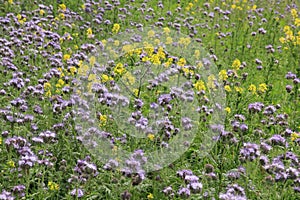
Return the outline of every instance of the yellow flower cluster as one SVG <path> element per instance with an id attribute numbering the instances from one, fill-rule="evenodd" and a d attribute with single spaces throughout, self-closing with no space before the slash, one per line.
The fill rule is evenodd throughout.
<path id="1" fill-rule="evenodd" d="M 296 139 L 300 138 L 300 133 L 293 132 L 291 135 L 291 141 L 295 141 Z"/>
<path id="2" fill-rule="evenodd" d="M 264 83 L 263 83 L 259 85 L 258 90 L 260 93 L 265 93 L 267 90 L 268 89 L 266 84 Z"/>
<path id="3" fill-rule="evenodd" d="M 219 80 L 227 80 L 228 76 L 226 70 L 221 70 L 219 73 Z"/>
<path id="4" fill-rule="evenodd" d="M 17 18 L 19 23 L 22 24 L 25 22 L 26 22 L 26 18 L 24 16 L 24 18 L 19 14 L 18 13 Z"/>
<path id="5" fill-rule="evenodd" d="M 48 185 L 49 190 L 54 191 L 60 190 L 59 189 L 59 185 L 57 183 L 50 181 L 49 180 Z"/>
<path id="6" fill-rule="evenodd" d="M 233 62 L 232 67 L 233 69 L 238 70 L 239 70 L 241 63 L 239 59 L 235 59 Z"/>
<path id="7" fill-rule="evenodd" d="M 257 89 L 255 85 L 253 84 L 251 84 L 248 89 L 251 93 L 252 91 L 252 94 L 256 94 L 256 89 Z"/>
<path id="8" fill-rule="evenodd" d="M 107 122 L 107 115 L 103 115 L 101 114 L 99 118 L 100 122 L 100 127 L 105 126 Z"/>
<path id="9" fill-rule="evenodd" d="M 112 32 L 114 33 L 118 33 L 120 29 L 120 25 L 116 23 L 116 24 L 113 25 Z"/>
<path id="10" fill-rule="evenodd" d="M 287 25 L 288 26 L 285 26 L 283 30 L 285 34 L 285 37 L 281 37 L 280 36 L 279 41 L 284 44 L 285 43 L 292 42 L 293 45 L 300 45 L 300 31 L 297 32 L 297 34 L 294 34 L 291 28 Z M 300 18 L 296 18 L 295 20 L 295 24 L 296 26 L 300 26 Z"/>
<path id="11" fill-rule="evenodd" d="M 194 85 L 194 88 L 198 91 L 203 91 L 201 90 L 205 91 L 206 89 L 206 87 L 203 81 L 202 80 L 198 80 Z"/>
<path id="12" fill-rule="evenodd" d="M 120 75 L 121 75 L 126 72 L 126 70 L 123 65 L 122 63 L 118 63 L 115 67 L 113 71 L 114 71 L 115 74 Z"/>

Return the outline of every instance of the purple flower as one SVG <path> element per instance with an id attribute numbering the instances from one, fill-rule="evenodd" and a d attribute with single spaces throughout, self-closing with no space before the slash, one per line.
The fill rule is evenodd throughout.
<path id="1" fill-rule="evenodd" d="M 190 196 L 190 189 L 183 187 L 182 187 L 178 190 L 177 194 L 181 197 L 185 197 L 186 198 Z"/>
<path id="2" fill-rule="evenodd" d="M 78 188 L 79 189 L 73 189 L 70 193 L 70 195 L 80 198 L 84 196 L 84 191 L 82 189 Z"/>
<path id="3" fill-rule="evenodd" d="M 257 144 L 251 143 L 244 143 L 244 149 L 243 147 L 240 151 L 240 159 L 243 161 L 249 160 L 252 161 L 260 155 L 259 146 Z"/>
<path id="4" fill-rule="evenodd" d="M 274 135 L 270 138 L 269 137 L 269 142 L 274 145 L 286 146 L 287 144 L 285 138 L 280 135 L 276 134 Z"/>
<path id="5" fill-rule="evenodd" d="M 169 187 L 166 187 L 163 189 L 163 193 L 166 195 L 170 195 L 173 191 L 172 187 L 171 186 L 167 186 Z"/>

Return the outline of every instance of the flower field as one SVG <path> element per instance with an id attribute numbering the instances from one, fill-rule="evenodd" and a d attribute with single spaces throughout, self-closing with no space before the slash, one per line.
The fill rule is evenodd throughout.
<path id="1" fill-rule="evenodd" d="M 147 199 L 203 199 L 244 200 L 248 199 L 293 200 L 300 199 L 300 2 L 291 0 L 164 0 L 107 0 L 47 0 L 41 1 L 1 0 L 0 12 L 0 199 L 120 199 L 124 200 Z"/>

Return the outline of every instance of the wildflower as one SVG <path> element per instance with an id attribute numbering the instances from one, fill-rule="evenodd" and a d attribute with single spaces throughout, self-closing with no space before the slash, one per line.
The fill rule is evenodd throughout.
<path id="1" fill-rule="evenodd" d="M 97 59 L 93 56 L 91 56 L 89 60 L 89 64 L 93 66 L 95 64 L 96 60 Z"/>
<path id="2" fill-rule="evenodd" d="M 219 76 L 220 80 L 227 80 L 228 76 L 226 70 L 222 70 L 219 72 Z"/>
<path id="3" fill-rule="evenodd" d="M 45 12 L 42 8 L 39 12 L 40 15 L 44 15 L 45 13 Z"/>
<path id="4" fill-rule="evenodd" d="M 208 88 L 215 89 L 216 88 L 215 81 L 216 80 L 214 75 L 209 75 L 208 78 L 208 83 L 207 84 Z"/>
<path id="5" fill-rule="evenodd" d="M 115 73 L 119 75 L 123 74 L 126 70 L 125 68 L 124 68 L 122 63 L 118 63 L 114 69 L 114 73 Z"/>
<path id="6" fill-rule="evenodd" d="M 148 36 L 149 38 L 154 37 L 155 33 L 153 30 L 151 30 L 148 32 Z"/>
<path id="7" fill-rule="evenodd" d="M 178 62 L 177 61 L 177 65 L 182 67 L 186 64 L 186 60 L 184 58 L 180 58 Z"/>
<path id="8" fill-rule="evenodd" d="M 148 140 L 149 138 L 152 142 L 154 139 L 155 135 L 153 134 L 148 134 L 147 138 L 148 136 Z"/>
<path id="9" fill-rule="evenodd" d="M 298 17 L 298 14 L 296 9 L 291 9 L 291 14 L 294 19 Z"/>
<path id="10" fill-rule="evenodd" d="M 61 79 L 60 78 L 55 86 L 58 88 L 62 88 L 60 87 L 64 86 L 65 82 Z"/>
<path id="11" fill-rule="evenodd" d="M 300 138 L 300 134 L 295 132 L 294 131 L 291 135 L 291 141 L 295 141 L 296 139 Z"/>
<path id="12" fill-rule="evenodd" d="M 172 38 L 171 37 L 167 37 L 166 40 L 166 42 L 164 43 L 168 44 L 172 44 L 173 42 Z"/>
<path id="13" fill-rule="evenodd" d="M 263 93 L 267 91 L 267 85 L 264 83 L 263 83 L 259 85 L 258 90 L 259 92 Z"/>
<path id="14" fill-rule="evenodd" d="M 198 59 L 199 59 L 200 55 L 200 51 L 199 50 L 195 50 L 194 56 Z"/>
<path id="15" fill-rule="evenodd" d="M 161 62 L 158 55 L 156 54 L 155 54 L 151 56 L 150 60 L 154 65 L 158 65 L 162 63 Z"/>
<path id="16" fill-rule="evenodd" d="M 238 86 L 234 87 L 235 91 L 241 94 L 243 93 L 244 89 L 240 87 L 236 87 Z"/>
<path id="17" fill-rule="evenodd" d="M 48 187 L 51 191 L 58 190 L 59 190 L 59 185 L 57 183 L 50 181 L 48 183 Z"/>
<path id="18" fill-rule="evenodd" d="M 163 28 L 165 34 L 167 35 L 171 32 L 169 28 L 168 27 L 164 27 L 166 28 Z"/>
<path id="19" fill-rule="evenodd" d="M 105 126 L 107 121 L 107 115 L 103 115 L 101 114 L 99 118 L 100 122 L 100 126 Z"/>
<path id="20" fill-rule="evenodd" d="M 279 40 L 282 44 L 284 44 L 286 40 L 284 37 L 280 37 Z"/>
<path id="21" fill-rule="evenodd" d="M 89 28 L 87 30 L 87 35 L 90 36 L 93 34 L 92 30 L 93 29 Z"/>
<path id="22" fill-rule="evenodd" d="M 62 11 L 66 11 L 66 5 L 64 4 L 60 4 L 59 7 Z"/>
<path id="23" fill-rule="evenodd" d="M 239 59 L 236 59 L 234 60 L 232 65 L 233 69 L 238 70 L 240 67 L 241 63 Z"/>
<path id="24" fill-rule="evenodd" d="M 232 91 L 230 86 L 229 85 L 225 85 L 224 87 L 225 91 L 230 92 Z"/>
<path id="25" fill-rule="evenodd" d="M 2 137 L 0 137 L 0 146 L 2 143 Z"/>
<path id="26" fill-rule="evenodd" d="M 74 75 L 75 74 L 77 70 L 76 67 L 72 66 L 69 68 L 71 74 Z"/>
<path id="27" fill-rule="evenodd" d="M 198 91 L 203 91 L 201 90 L 205 91 L 206 89 L 204 82 L 202 80 L 198 80 L 194 85 L 194 88 Z"/>
<path id="28" fill-rule="evenodd" d="M 152 193 L 149 193 L 147 196 L 148 199 L 153 199 L 154 197 Z"/>
<path id="29" fill-rule="evenodd" d="M 82 191 L 79 187 L 79 189 L 73 189 L 70 193 L 70 195 L 74 196 L 78 196 L 76 197 L 81 198 L 84 194 L 83 189 Z"/>
<path id="30" fill-rule="evenodd" d="M 120 43 L 119 40 L 115 40 L 114 43 L 115 46 L 119 46 Z"/>
<path id="31" fill-rule="evenodd" d="M 67 60 L 66 61 L 70 59 L 71 55 L 70 57 L 70 54 L 66 54 L 63 56 L 63 60 Z"/>
<path id="32" fill-rule="evenodd" d="M 231 113 L 231 111 L 230 107 L 226 107 L 225 110 L 227 113 Z"/>
<path id="33" fill-rule="evenodd" d="M 251 84 L 248 89 L 251 93 L 252 91 L 252 94 L 256 94 L 256 86 L 253 84 Z"/>
<path id="34" fill-rule="evenodd" d="M 47 82 L 45 83 L 44 84 L 44 90 L 50 90 L 52 88 L 51 83 Z"/>
<path id="35" fill-rule="evenodd" d="M 8 0 L 8 1 L 9 4 L 13 4 L 14 3 L 13 0 Z"/>
<path id="36" fill-rule="evenodd" d="M 120 29 L 120 25 L 116 23 L 116 24 L 113 25 L 112 32 L 114 33 L 118 33 Z"/>

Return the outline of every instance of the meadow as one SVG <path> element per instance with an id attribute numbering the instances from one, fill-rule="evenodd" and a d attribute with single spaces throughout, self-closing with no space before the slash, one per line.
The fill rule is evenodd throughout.
<path id="1" fill-rule="evenodd" d="M 33 1 L 17 0 L 0 0 L 0 189 L 0 199 L 119 199 L 126 200 L 149 199 L 203 199 L 244 200 L 248 199 L 293 200 L 300 199 L 300 2 L 296 0 L 170 0 L 163 1 L 151 0 L 56 0 Z"/>

